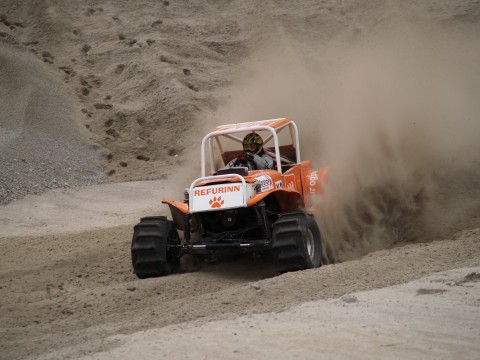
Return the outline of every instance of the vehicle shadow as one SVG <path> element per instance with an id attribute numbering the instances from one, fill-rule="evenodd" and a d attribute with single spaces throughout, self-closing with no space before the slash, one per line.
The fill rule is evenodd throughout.
<path id="1" fill-rule="evenodd" d="M 230 255 L 225 255 L 217 257 L 204 258 L 197 256 L 186 255 L 182 259 L 180 272 L 185 273 L 189 273 L 194 272 L 217 277 L 225 277 L 236 280 L 251 281 L 256 281 L 277 276 L 279 273 L 272 255 L 268 253 L 262 254 L 252 254 Z"/>

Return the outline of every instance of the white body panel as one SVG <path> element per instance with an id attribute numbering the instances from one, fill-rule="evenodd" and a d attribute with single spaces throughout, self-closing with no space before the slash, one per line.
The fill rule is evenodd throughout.
<path id="1" fill-rule="evenodd" d="M 189 209 L 190 213 L 210 211 L 223 210 L 242 207 L 246 207 L 248 199 L 256 192 L 251 184 L 247 184 L 241 176 L 234 174 L 229 174 L 202 178 L 195 180 L 192 184 L 189 191 Z M 216 184 L 201 186 L 196 186 L 199 182 L 222 178 L 226 180 L 234 178 L 239 178 L 242 182 L 228 182 L 221 184 Z"/>

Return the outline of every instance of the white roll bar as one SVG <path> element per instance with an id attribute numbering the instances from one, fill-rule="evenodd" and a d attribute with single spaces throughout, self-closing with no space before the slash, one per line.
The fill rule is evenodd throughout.
<path id="1" fill-rule="evenodd" d="M 209 149 L 211 172 L 215 172 L 213 153 L 213 144 L 211 139 L 222 135 L 240 140 L 242 139 L 232 136 L 228 136 L 229 134 L 243 132 L 264 131 L 268 131 L 272 134 L 268 136 L 268 140 L 273 137 L 274 141 L 275 155 L 277 164 L 281 164 L 281 160 L 279 148 L 279 142 L 277 133 L 274 128 L 267 126 L 250 126 L 246 128 L 231 129 L 215 131 L 208 134 L 203 138 L 201 146 L 201 176 L 206 177 L 206 150 L 207 140 L 209 143 Z M 292 138 L 296 151 L 297 164 L 300 162 L 300 154 L 297 127 L 293 121 L 287 125 L 293 125 L 295 135 Z M 279 173 L 283 173 L 281 167 L 277 165 Z M 215 178 L 219 178 L 219 176 L 215 176 Z"/>

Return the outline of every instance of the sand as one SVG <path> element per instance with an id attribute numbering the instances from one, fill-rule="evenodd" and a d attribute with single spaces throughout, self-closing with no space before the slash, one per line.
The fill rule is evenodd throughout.
<path id="1" fill-rule="evenodd" d="M 192 359 L 205 358 L 240 359 L 290 358 L 313 359 L 381 359 L 388 358 L 431 359 L 463 357 L 476 358 L 480 353 L 480 346 L 477 342 L 480 335 L 479 314 L 478 310 L 480 298 L 480 267 L 458 269 L 440 273 L 404 284 L 378 290 L 351 293 L 338 299 L 304 303 L 282 312 L 257 315 L 244 315 L 232 320 L 194 321 L 153 330 L 138 332 L 129 336 L 117 335 L 107 340 L 118 343 L 114 349 L 80 359 L 130 359 L 139 355 L 146 358 Z M 178 338 L 189 339 L 179 343 Z"/>
<path id="2" fill-rule="evenodd" d="M 149 349 L 157 343 L 143 334 L 132 336 L 145 338 L 145 357 L 155 357 L 159 354 L 173 356 L 175 347 L 182 350 L 174 355 L 181 358 L 183 354 L 217 356 L 210 337 L 195 353 L 182 347 L 192 332 L 212 321 L 214 330 L 224 324 L 226 330 L 252 321 L 256 332 L 291 308 L 307 302 L 331 299 L 337 300 L 313 305 L 312 312 L 322 309 L 316 318 L 306 315 L 316 327 L 325 311 L 333 316 L 337 312 L 326 310 L 362 296 L 354 293 L 402 284 L 443 271 L 480 266 L 480 229 L 465 230 L 448 239 L 426 243 L 408 244 L 387 250 L 373 252 L 358 260 L 323 266 L 319 269 L 278 275 L 275 265 L 270 257 L 253 258 L 249 256 L 222 260 L 215 264 L 183 262 L 181 274 L 139 281 L 131 270 L 129 248 L 133 225 L 144 211 L 152 211 L 148 193 L 138 192 L 141 207 L 136 199 L 124 195 L 125 185 L 113 184 L 85 188 L 67 196 L 73 190 L 53 191 L 35 199 L 24 198 L 25 204 L 42 204 L 45 209 L 62 204 L 63 216 L 57 216 L 54 210 L 10 220 L 1 237 L 0 274 L 2 280 L 0 307 L 2 315 L 1 344 L 3 357 L 8 359 L 35 358 L 57 359 L 72 358 L 109 350 L 121 345 L 120 353 L 130 346 L 128 334 L 167 326 L 162 334 L 170 334 L 169 325 L 186 323 L 175 330 L 178 346 L 169 338 L 168 342 L 173 348 Z M 416 323 L 417 313 L 427 307 L 431 309 L 427 314 L 436 313 L 436 305 L 445 310 L 472 311 L 471 306 L 478 306 L 478 294 L 470 291 L 468 282 L 459 287 L 470 293 L 466 296 L 447 283 L 454 283 L 468 274 L 463 270 L 449 275 L 434 275 L 445 280 L 440 284 L 428 279 L 421 284 L 408 285 L 416 290 L 409 291 L 387 290 L 393 298 L 382 305 L 395 312 L 392 317 L 397 317 L 419 334 L 428 330 L 432 335 L 410 344 L 406 338 L 400 338 L 402 354 L 417 356 L 416 350 L 436 344 L 446 336 L 453 340 L 439 352 L 431 352 L 429 356 L 448 358 L 453 351 L 466 356 L 478 350 L 470 329 L 461 317 L 452 316 L 448 321 L 453 333 L 445 334 L 443 324 L 433 318 L 427 330 Z M 272 339 L 267 347 L 260 349 L 254 343 L 238 348 L 239 342 L 227 337 L 217 355 L 236 350 L 248 350 L 252 357 L 279 350 L 285 336 L 294 344 L 300 340 L 293 333 L 302 333 L 309 321 L 293 322 L 285 317 L 285 327 L 275 327 L 280 332 L 277 347 Z M 366 354 L 396 358 L 396 347 L 379 347 L 394 342 L 395 329 L 386 321 L 383 326 L 388 330 L 381 341 L 370 331 L 359 332 L 363 343 L 375 345 Z M 106 214 L 104 227 L 89 218 L 73 221 L 76 216 L 83 217 L 92 193 L 103 194 L 92 207 L 94 214 Z M 378 310 L 374 302 L 389 298 L 381 293 L 370 300 L 368 296 L 360 302 L 368 308 L 359 312 Z M 330 326 L 349 327 L 344 315 L 341 319 L 328 318 L 326 332 Z M 319 353 L 320 347 L 290 353 L 308 357 Z M 416 297 L 415 292 L 422 288 L 443 290 L 437 293 Z M 21 207 L 21 202 L 4 206 L 5 213 Z M 114 199 L 121 199 L 122 209 L 113 210 Z M 351 322 L 353 335 L 362 319 Z M 31 230 L 40 222 L 44 223 L 35 235 Z M 338 342 L 345 341 L 341 332 L 335 331 Z M 377 311 L 369 323 L 373 326 L 379 315 Z M 74 207 L 69 205 L 72 197 L 78 204 Z M 405 305 L 409 309 L 421 306 L 405 314 Z M 438 304 L 433 300 L 439 297 L 444 303 Z M 266 313 L 258 318 L 250 314 Z M 200 334 L 211 333 L 208 327 Z M 65 225 L 69 220 L 73 223 L 70 227 Z M 22 227 L 26 235 L 19 235 Z"/>
<path id="3" fill-rule="evenodd" d="M 202 2 L 182 1 L 90 2 L 8 1 L 0 2 L 0 284 L 0 354 L 2 359 L 153 358 L 389 358 L 479 358 L 480 190 L 479 108 L 480 70 L 478 66 L 480 9 L 476 1 L 343 1 L 282 1 Z M 279 275 L 270 256 L 226 258 L 210 265 L 183 258 L 180 274 L 141 281 L 131 272 L 130 247 L 132 228 L 141 216 L 168 214 L 161 198 L 182 199 L 184 189 L 199 174 L 198 145 L 204 132 L 213 125 L 287 116 L 294 118 L 301 131 L 302 157 L 332 168 L 332 179 L 320 221 L 331 263 L 314 270 Z"/>

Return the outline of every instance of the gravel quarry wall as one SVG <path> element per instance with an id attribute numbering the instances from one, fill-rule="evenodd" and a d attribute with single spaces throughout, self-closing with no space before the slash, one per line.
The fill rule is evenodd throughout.
<path id="1" fill-rule="evenodd" d="M 8 44 L 0 40 L 0 162 L 1 166 L 0 177 L 0 205 L 22 198 L 28 194 L 39 194 L 51 189 L 93 184 L 104 181 L 105 177 L 100 166 L 100 147 L 89 141 L 77 120 L 78 112 L 77 105 L 72 99 L 69 88 L 51 72 L 52 71 L 23 46 Z"/>

